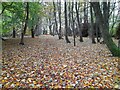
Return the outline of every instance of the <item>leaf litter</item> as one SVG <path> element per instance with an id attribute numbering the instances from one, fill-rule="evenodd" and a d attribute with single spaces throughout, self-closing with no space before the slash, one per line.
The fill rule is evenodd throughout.
<path id="1" fill-rule="evenodd" d="M 81 43 L 79 41 L 75 41 L 77 42 L 77 46 L 74 47 L 72 43 L 71 44 L 67 44 L 64 40 L 57 40 L 56 35 L 55 37 L 42 35 L 42 36 L 33 39 L 31 38 L 25 38 L 25 44 L 24 46 L 18 45 L 19 41 L 19 39 L 10 39 L 5 42 L 3 42 L 3 46 L 2 59 L 4 63 L 3 62 L 2 73 L 0 79 L 0 85 L 1 85 L 5 88 L 21 88 L 19 87 L 26 88 L 86 88 L 84 87 L 93 88 L 120 88 L 120 77 L 119 72 L 117 68 L 119 58 L 113 57 L 111 57 L 111 55 L 105 45 L 99 44 L 91 44 L 90 40 L 85 38 L 85 42 Z M 72 41 L 72 38 L 69 39 Z"/>

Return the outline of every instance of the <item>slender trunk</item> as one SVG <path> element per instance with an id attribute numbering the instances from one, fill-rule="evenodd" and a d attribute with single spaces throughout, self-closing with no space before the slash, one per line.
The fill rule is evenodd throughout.
<path id="1" fill-rule="evenodd" d="M 32 25 L 31 32 L 31 37 L 34 38 L 34 30 Z"/>
<path id="2" fill-rule="evenodd" d="M 16 36 L 16 32 L 14 26 L 13 28 L 13 38 L 17 37 Z"/>
<path id="3" fill-rule="evenodd" d="M 53 31 L 52 35 L 55 36 L 55 31 L 56 27 L 54 23 L 53 27 Z"/>
<path id="4" fill-rule="evenodd" d="M 81 25 L 79 16 L 79 12 L 77 7 L 78 7 L 77 3 L 78 5 L 77 1 L 75 7 L 76 5 L 76 13 L 78 25 L 79 32 L 80 40 L 78 41 L 83 42 L 82 32 L 81 29 Z"/>
<path id="5" fill-rule="evenodd" d="M 68 14 L 69 19 L 68 24 L 69 34 L 67 35 L 72 36 L 71 23 L 72 23 L 71 20 L 71 2 L 69 2 L 68 11 L 69 11 Z"/>
<path id="6" fill-rule="evenodd" d="M 75 27 L 74 22 L 75 24 L 74 14 L 73 16 L 74 12 L 73 13 L 74 6 L 74 2 L 72 2 L 72 24 L 73 34 L 74 42 L 74 46 L 76 46 L 75 37 L 76 39 Z"/>
<path id="7" fill-rule="evenodd" d="M 106 23 L 106 19 L 104 19 L 104 15 L 103 17 L 102 13 L 100 9 L 100 5 L 99 2 L 91 2 L 93 8 L 95 13 L 96 18 L 98 18 L 99 22 L 99 26 L 103 37 L 104 41 L 108 48 L 111 52 L 113 56 L 117 56 L 120 57 L 120 47 L 119 49 L 113 41 L 109 33 L 108 24 Z M 104 4 L 103 3 L 103 5 L 104 5 Z"/>
<path id="8" fill-rule="evenodd" d="M 92 6 L 90 6 L 90 10 L 91 20 L 91 33 L 92 43 L 95 44 L 96 42 L 95 43 L 95 39 L 94 30 L 95 32 L 94 28 L 93 23 L 94 25 L 93 16 Z"/>
<path id="9" fill-rule="evenodd" d="M 52 35 L 52 29 L 51 18 L 49 18 L 49 25 L 50 35 Z"/>
<path id="10" fill-rule="evenodd" d="M 66 30 L 65 34 L 65 38 L 67 43 L 71 43 L 68 38 L 68 28 L 67 15 L 67 5 L 65 0 L 64 4 L 65 8 L 64 6 L 65 10 L 65 16 L 64 14 L 65 18 L 65 30 Z"/>
<path id="11" fill-rule="evenodd" d="M 24 37 L 27 27 L 29 15 L 29 2 L 27 2 L 26 9 L 26 14 L 27 12 L 26 17 L 24 29 L 21 34 L 21 40 L 19 44 L 22 45 L 24 45 Z"/>
<path id="12" fill-rule="evenodd" d="M 55 2 L 53 2 L 54 10 L 54 14 L 55 24 L 56 30 L 55 30 L 57 33 L 59 39 L 58 28 L 57 20 L 56 13 L 56 9 Z"/>
<path id="13" fill-rule="evenodd" d="M 84 23 L 87 23 L 87 19 L 86 8 L 87 10 L 86 6 L 86 2 L 84 2 Z"/>
<path id="14" fill-rule="evenodd" d="M 71 20 L 71 10 L 70 5 L 71 7 L 71 2 L 69 2 L 68 11 L 69 11 L 68 18 L 69 16 L 69 21 L 68 25 L 70 28 L 71 22 L 70 24 Z"/>
<path id="15" fill-rule="evenodd" d="M 100 42 L 101 37 L 101 33 L 99 29 L 99 23 L 97 19 L 97 17 L 95 23 L 95 28 L 96 34 L 97 42 Z"/>
<path id="16" fill-rule="evenodd" d="M 59 2 L 58 10 L 59 16 L 59 24 L 60 22 L 59 31 L 59 39 L 63 39 L 61 33 L 61 2 Z"/>

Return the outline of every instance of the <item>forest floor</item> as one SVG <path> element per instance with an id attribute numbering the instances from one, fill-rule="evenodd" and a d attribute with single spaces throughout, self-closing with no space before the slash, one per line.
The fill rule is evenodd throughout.
<path id="1" fill-rule="evenodd" d="M 68 44 L 64 41 L 66 40 L 58 40 L 57 36 L 42 35 L 39 37 L 32 38 L 26 37 L 24 41 L 26 45 L 19 45 L 19 43 L 20 39 L 9 39 L 5 41 L 3 41 L 2 46 L 3 49 L 2 54 L 2 58 L 3 64 L 2 73 L 0 79 L 0 87 L 3 85 L 4 88 L 16 88 L 20 87 L 25 88 L 48 88 L 46 87 L 53 88 L 74 88 L 72 87 L 81 88 L 87 87 L 90 88 L 120 88 L 120 76 L 118 72 L 117 66 L 118 64 L 117 62 L 120 58 L 114 57 L 112 57 L 105 44 L 91 44 L 91 40 L 87 38 L 84 38 L 84 42 L 80 43 L 77 37 L 76 41 L 76 45 L 74 48 L 73 43 Z M 73 41 L 72 36 L 69 41 Z"/>

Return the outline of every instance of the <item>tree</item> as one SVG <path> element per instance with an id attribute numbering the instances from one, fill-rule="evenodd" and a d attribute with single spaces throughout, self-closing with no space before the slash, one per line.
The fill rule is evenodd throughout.
<path id="1" fill-rule="evenodd" d="M 5 3 L 3 4 L 2 2 L 2 12 L 0 14 L 1 16 L 3 13 L 6 9 L 7 8 L 9 8 L 13 3 L 12 1 L 9 5 L 9 3 Z"/>
<path id="2" fill-rule="evenodd" d="M 22 45 L 24 45 L 24 36 L 26 32 L 28 22 L 29 16 L 29 2 L 27 2 L 26 5 L 26 16 L 24 28 L 21 34 L 21 40 L 19 44 Z"/>
<path id="3" fill-rule="evenodd" d="M 2 2 L 3 8 L 5 6 L 6 7 L 3 13 L 2 14 L 2 26 L 3 24 L 2 33 L 3 37 L 5 35 L 9 35 L 7 34 L 12 35 L 10 34 L 14 28 L 15 32 L 17 32 L 17 30 L 20 30 L 22 23 L 24 20 L 24 15 L 26 15 L 22 12 L 24 12 L 23 3 L 21 2 L 14 2 L 10 5 L 9 6 L 9 2 L 4 2 L 3 4 Z"/>
<path id="4" fill-rule="evenodd" d="M 49 25 L 50 35 L 54 34 L 52 32 L 52 24 L 50 16 L 48 20 L 49 20 Z M 50 11 L 49 14 L 50 15 L 51 15 Z"/>
<path id="5" fill-rule="evenodd" d="M 108 24 L 109 26 L 108 18 L 109 14 L 108 16 L 109 12 L 108 14 L 109 10 L 108 11 L 109 7 L 109 3 L 107 6 L 107 2 L 104 2 L 103 7 L 104 7 L 104 11 L 103 15 L 102 12 L 100 8 L 100 3 L 98 2 L 91 2 L 91 4 L 93 8 L 95 13 L 95 17 L 98 19 L 99 23 L 100 30 L 102 34 L 102 36 L 104 40 L 104 41 L 108 48 L 111 52 L 113 56 L 117 56 L 120 57 L 120 47 L 119 49 L 113 41 L 109 33 L 109 27 Z M 108 15 L 105 15 L 106 14 Z"/>
<path id="6" fill-rule="evenodd" d="M 68 31 L 69 31 L 68 35 L 71 36 L 72 36 L 72 32 L 71 27 L 72 23 L 71 16 L 71 2 L 69 2 L 68 9 L 68 18 L 69 16 L 68 20 L 69 18 L 68 23 Z"/>
<path id="7" fill-rule="evenodd" d="M 16 36 L 16 32 L 14 26 L 13 28 L 13 38 L 17 37 Z"/>
<path id="8" fill-rule="evenodd" d="M 67 15 L 67 4 L 65 0 L 64 5 L 65 12 L 64 10 L 65 14 L 64 16 L 65 18 L 65 32 L 66 30 L 65 35 L 65 39 L 67 43 L 71 43 L 68 38 L 68 28 Z"/>
<path id="9" fill-rule="evenodd" d="M 58 25 L 57 18 L 56 14 L 57 16 L 56 11 L 57 11 L 56 8 L 55 2 L 53 0 L 54 11 L 54 15 L 55 25 L 56 29 L 55 27 L 56 30 L 55 31 L 57 32 L 58 36 L 59 39 L 58 29 Z"/>
<path id="10" fill-rule="evenodd" d="M 63 39 L 61 33 L 62 33 L 61 30 L 61 0 L 58 4 L 58 9 L 59 21 L 59 25 L 60 23 L 59 28 L 59 39 Z"/>
<path id="11" fill-rule="evenodd" d="M 31 32 L 31 37 L 34 38 L 34 27 L 32 25 Z"/>
<path id="12" fill-rule="evenodd" d="M 91 33 L 92 43 L 95 44 L 96 42 L 95 43 L 95 38 L 94 31 L 95 33 L 94 27 L 94 23 L 93 16 L 92 5 L 90 5 L 90 9 L 91 21 Z"/>
<path id="13" fill-rule="evenodd" d="M 78 3 L 76 1 L 75 9 L 76 7 L 76 14 L 78 25 L 78 27 L 80 39 L 80 40 L 78 41 L 83 42 L 82 33 L 81 25 L 80 20 L 78 7 Z"/>
<path id="14" fill-rule="evenodd" d="M 39 22 L 40 21 L 40 17 L 42 17 L 42 13 L 43 15 L 42 10 L 40 12 L 41 7 L 40 6 L 42 5 L 36 2 L 29 2 L 29 15 L 28 24 L 28 28 L 31 32 L 31 37 L 34 38 L 35 30 L 37 28 L 35 28 Z"/>
<path id="15" fill-rule="evenodd" d="M 76 38 L 75 25 L 75 24 L 74 11 L 73 12 L 74 8 L 74 2 L 72 2 L 72 26 L 73 34 L 74 42 L 74 46 L 76 46 L 75 38 Z"/>

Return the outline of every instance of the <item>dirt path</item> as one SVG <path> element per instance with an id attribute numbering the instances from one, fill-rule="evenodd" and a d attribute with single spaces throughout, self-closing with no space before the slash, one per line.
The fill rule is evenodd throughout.
<path id="1" fill-rule="evenodd" d="M 114 88 L 116 80 L 116 78 L 120 78 L 118 75 L 117 70 L 117 62 L 118 58 L 113 57 L 112 58 L 110 53 L 107 49 L 105 45 L 97 44 L 91 44 L 90 40 L 86 38 L 85 38 L 83 43 L 79 43 L 78 39 L 77 42 L 77 46 L 73 47 L 73 43 L 69 44 L 65 43 L 65 40 L 57 40 L 57 36 L 53 37 L 48 35 L 47 36 L 43 35 L 45 36 L 41 36 L 38 38 L 30 39 L 32 38 L 25 38 L 25 45 L 23 46 L 18 45 L 19 41 L 19 39 L 10 39 L 5 42 L 3 42 L 3 53 L 4 66 L 2 74 L 2 78 L 0 78 L 0 82 L 5 88 L 12 87 L 27 87 L 25 88 L 32 87 L 36 88 L 40 87 L 45 88 L 43 87 L 58 88 L 64 87 L 68 88 L 77 87 L 82 88 L 86 87 L 93 88 L 106 88 L 104 87 L 110 88 Z M 70 39 L 72 41 L 73 41 L 71 37 Z"/>

